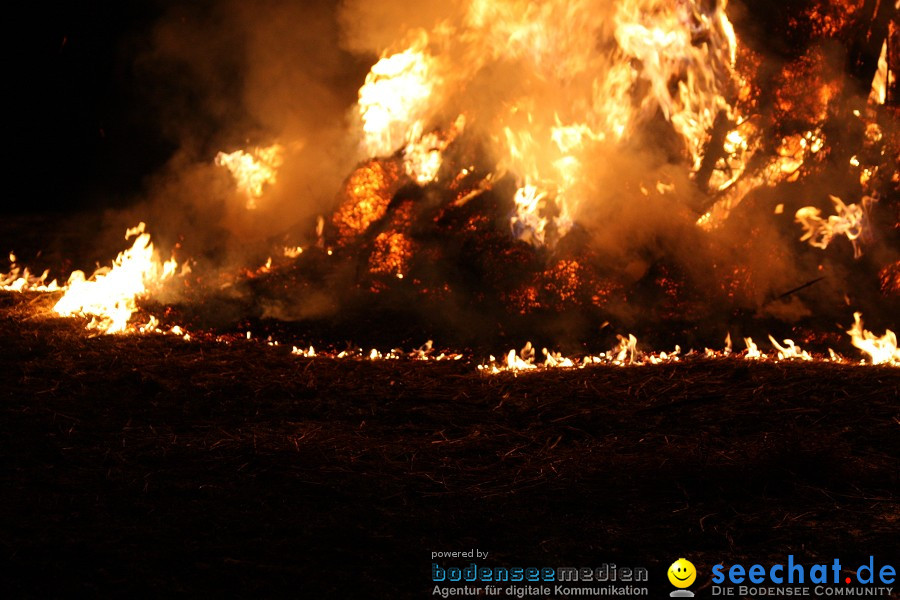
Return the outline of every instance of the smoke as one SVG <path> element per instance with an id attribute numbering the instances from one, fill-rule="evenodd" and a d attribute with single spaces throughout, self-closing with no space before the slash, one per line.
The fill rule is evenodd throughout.
<path id="1" fill-rule="evenodd" d="M 420 2 L 411 3 L 400 0 L 388 0 L 377 2 L 368 2 L 364 0 L 344 0 L 340 3 L 339 20 L 341 28 L 340 40 L 342 47 L 351 52 L 376 56 L 402 42 L 409 32 L 416 29 L 431 30 L 438 22 L 457 19 L 468 4 L 467 0 L 427 0 Z"/>
<path id="2" fill-rule="evenodd" d="M 291 229 L 314 227 L 316 217 L 329 211 L 341 182 L 356 161 L 355 144 L 348 132 L 347 116 L 368 63 L 341 48 L 338 9 L 333 1 L 294 2 L 278 0 L 251 3 L 234 1 L 173 4 L 147 35 L 146 50 L 137 57 L 135 68 L 146 103 L 147 118 L 155 119 L 164 135 L 176 148 L 166 168 L 149 179 L 146 200 L 131 211 L 153 221 L 150 226 L 168 236 L 180 236 L 201 254 L 210 254 L 209 247 L 229 246 L 232 254 L 240 254 L 239 247 Z M 284 167 L 254 212 L 246 210 L 246 198 L 235 188 L 227 171 L 212 164 L 217 152 L 268 146 L 277 142 L 285 148 Z"/>
<path id="3" fill-rule="evenodd" d="M 470 152 L 455 147 L 446 155 L 468 169 L 467 157 L 477 155 L 483 172 L 508 173 L 521 188 L 530 183 L 559 199 L 554 227 L 562 237 L 576 222 L 587 239 L 586 249 L 627 289 L 674 270 L 725 319 L 737 309 L 788 322 L 807 317 L 813 309 L 788 291 L 824 273 L 826 280 L 815 289 L 824 303 L 840 305 L 848 268 L 827 262 L 807 248 L 797 252 L 799 234 L 790 218 L 802 200 L 784 197 L 790 193 L 817 195 L 822 190 L 792 187 L 757 192 L 716 230 L 702 231 L 696 223 L 714 199 L 690 174 L 698 170 L 716 114 L 728 111 L 738 95 L 731 63 L 733 49 L 721 2 L 658 4 L 647 0 L 623 4 L 596 0 L 529 2 L 523 0 L 398 2 L 264 0 L 209 2 L 172 6 L 152 30 L 135 67 L 145 86 L 148 114 L 177 148 L 165 170 L 149 180 L 147 198 L 117 221 L 145 220 L 166 244 L 183 243 L 182 252 L 209 268 L 235 269 L 266 258 L 275 237 L 297 243 L 312 232 L 317 216 L 332 214 L 341 185 L 361 159 L 391 154 L 416 138 L 400 139 L 405 131 L 447 130 L 460 113 L 466 116 L 461 142 L 479 147 Z M 413 47 L 429 80 L 417 90 L 428 101 L 386 125 L 387 135 L 362 120 L 355 104 L 369 68 L 378 58 Z M 841 74 L 832 53 L 813 51 L 803 54 L 794 72 L 770 65 L 763 81 L 779 83 L 782 95 L 752 108 L 781 125 L 780 109 L 804 124 L 818 117 L 830 100 L 828 93 L 804 96 L 808 73 L 828 73 L 814 82 L 823 90 Z M 250 211 L 227 171 L 212 164 L 217 153 L 273 145 L 284 146 L 284 163 L 277 180 Z M 356 267 L 335 275 L 329 288 L 310 295 L 302 307 L 274 299 L 266 305 L 267 316 L 301 319 L 326 315 L 336 309 L 343 287 L 352 287 Z M 641 306 L 611 305 L 609 311 L 624 322 L 641 321 Z M 764 123 L 761 137 L 791 134 Z M 399 87 L 385 101 L 410 100 Z M 372 153 L 369 136 L 390 146 Z M 520 216 L 523 230 L 536 227 L 528 216 Z M 772 214 L 777 204 L 788 204 L 782 216 Z M 767 140 L 763 153 L 776 151 Z"/>

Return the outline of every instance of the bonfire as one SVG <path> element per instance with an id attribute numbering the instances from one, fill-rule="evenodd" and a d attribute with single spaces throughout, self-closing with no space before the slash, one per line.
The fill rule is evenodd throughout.
<path id="1" fill-rule="evenodd" d="M 355 136 L 359 162 L 336 193 L 331 213 L 286 229 L 261 266 L 190 275 L 193 257 L 164 263 L 140 224 L 133 247 L 89 277 L 76 271 L 61 285 L 13 264 L 1 283 L 6 290 L 60 294 L 55 313 L 86 318 L 88 328 L 107 333 L 188 331 L 193 323 L 173 321 L 181 304 L 201 305 L 224 288 L 254 280 L 251 316 L 295 321 L 356 311 L 364 304 L 447 316 L 427 336 L 446 335 L 443 344 L 471 345 L 478 335 L 448 335 L 460 320 L 484 317 L 494 331 L 484 339 L 525 347 L 486 358 L 479 368 L 488 373 L 608 363 L 625 364 L 739 355 L 756 360 L 829 360 L 897 364 L 899 354 L 890 328 L 880 336 L 863 329 L 858 311 L 889 325 L 900 289 L 897 245 L 898 137 L 895 76 L 887 45 L 897 26 L 888 22 L 885 5 L 873 14 L 849 5 L 814 7 L 795 28 L 808 36 L 808 49 L 765 76 L 762 50 L 741 42 L 724 3 L 623 0 L 600 8 L 590 1 L 530 3 L 473 0 L 429 29 L 416 29 L 384 48 L 360 87 L 348 136 Z M 263 209 L 283 173 L 304 166 L 291 160 L 305 141 L 296 139 L 218 153 L 213 162 L 232 178 L 247 215 Z M 837 69 L 814 41 L 827 34 L 846 41 L 848 52 L 844 69 Z M 831 323 L 839 320 L 861 357 L 848 356 Z M 162 297 L 166 319 L 139 309 Z M 753 337 L 771 339 L 769 350 L 762 352 Z M 189 285 L 191 294 L 158 291 Z M 219 284 L 198 291 L 199 278 Z M 745 348 L 731 348 L 731 338 L 745 339 Z M 326 303 L 327 311 L 297 308 Z M 881 46 L 877 61 L 868 60 L 873 48 Z M 382 356 L 384 349 L 352 353 Z M 312 340 L 284 340 L 294 347 Z M 412 348 L 394 354 L 420 355 Z"/>

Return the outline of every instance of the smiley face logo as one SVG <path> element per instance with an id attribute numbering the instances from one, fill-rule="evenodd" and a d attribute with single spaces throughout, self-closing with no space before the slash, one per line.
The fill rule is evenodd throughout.
<path id="1" fill-rule="evenodd" d="M 667 574 L 672 585 L 678 588 L 686 588 L 693 584 L 696 578 L 697 573 L 693 564 L 689 561 L 683 558 L 678 558 L 669 568 Z"/>

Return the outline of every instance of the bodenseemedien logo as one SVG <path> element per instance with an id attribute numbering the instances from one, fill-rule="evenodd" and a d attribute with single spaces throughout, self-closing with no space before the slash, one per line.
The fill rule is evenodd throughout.
<path id="1" fill-rule="evenodd" d="M 668 578 L 670 582 L 674 587 L 679 588 L 670 593 L 670 597 L 694 597 L 694 593 L 687 589 L 695 582 L 697 574 L 696 568 L 691 562 L 684 558 L 678 558 L 669 568 L 667 572 Z"/>

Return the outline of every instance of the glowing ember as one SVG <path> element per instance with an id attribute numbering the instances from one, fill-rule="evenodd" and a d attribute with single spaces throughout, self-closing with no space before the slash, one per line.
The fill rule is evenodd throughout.
<path id="1" fill-rule="evenodd" d="M 370 257 L 369 266 L 371 272 L 395 276 L 402 280 L 404 272 L 408 269 L 408 264 L 413 248 L 412 243 L 405 234 L 397 232 L 385 232 L 378 235 L 373 243 L 373 250 Z"/>
<path id="2" fill-rule="evenodd" d="M 880 285 L 882 293 L 886 296 L 893 295 L 900 296 L 900 259 L 885 266 L 879 273 Z"/>
<path id="3" fill-rule="evenodd" d="M 368 227 L 386 214 L 391 199 L 402 183 L 400 170 L 396 162 L 373 160 L 362 165 L 346 180 L 342 194 L 343 200 L 333 216 L 333 222 L 343 242 L 365 232 Z"/>
<path id="4" fill-rule="evenodd" d="M 256 209 L 256 201 L 263 196 L 265 187 L 276 183 L 278 170 L 283 163 L 284 147 L 278 144 L 263 148 L 255 148 L 251 153 L 240 150 L 230 153 L 219 152 L 215 159 L 215 165 L 227 168 L 231 173 L 236 181 L 237 189 L 247 197 L 246 209 Z"/>
<path id="5" fill-rule="evenodd" d="M 177 265 L 174 259 L 164 262 L 160 261 L 148 234 L 144 230 L 144 222 L 126 232 L 126 239 L 137 236 L 131 248 L 120 253 L 111 266 L 99 269 L 88 279 L 82 271 L 73 271 L 66 285 L 66 292 L 54 307 L 56 313 L 64 317 L 79 316 L 92 317 L 87 328 L 110 334 L 128 331 L 130 318 L 137 309 L 137 300 L 155 287 L 175 274 Z"/>

